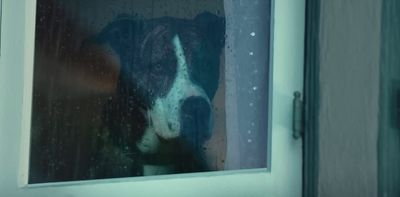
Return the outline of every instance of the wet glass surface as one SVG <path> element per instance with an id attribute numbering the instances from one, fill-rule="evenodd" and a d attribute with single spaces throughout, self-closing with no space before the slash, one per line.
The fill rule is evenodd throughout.
<path id="1" fill-rule="evenodd" d="M 267 167 L 268 139 L 270 26 L 270 2 L 266 0 L 245 1 L 211 0 L 198 1 L 170 0 L 102 0 L 90 1 L 68 0 L 38 0 L 37 5 L 32 113 L 29 183 L 36 183 L 168 174 L 262 168 Z"/>

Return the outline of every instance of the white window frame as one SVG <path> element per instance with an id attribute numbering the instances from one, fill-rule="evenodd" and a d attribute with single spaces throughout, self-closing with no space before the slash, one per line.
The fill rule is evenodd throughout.
<path id="1" fill-rule="evenodd" d="M 72 196 L 76 197 L 91 196 L 151 196 L 262 196 L 301 196 L 302 184 L 302 141 L 292 139 L 291 116 L 293 91 L 303 91 L 303 65 L 305 0 L 281 0 L 273 1 L 273 9 L 272 26 L 273 32 L 272 47 L 272 71 L 273 75 L 272 92 L 272 112 L 271 149 L 270 153 L 271 168 L 265 169 L 186 174 L 155 177 L 140 177 L 53 183 L 28 185 L 29 150 L 30 134 L 30 122 L 33 73 L 34 39 L 36 0 L 9 0 L 3 2 L 2 38 L 0 74 L 0 190 L 3 195 L 20 197 L 29 196 Z M 25 15 L 20 13 L 22 7 Z"/>

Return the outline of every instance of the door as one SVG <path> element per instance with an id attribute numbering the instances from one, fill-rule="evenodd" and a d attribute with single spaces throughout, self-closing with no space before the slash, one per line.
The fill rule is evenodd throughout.
<path id="1" fill-rule="evenodd" d="M 397 11 L 400 5 L 397 1 L 382 1 L 383 11 L 382 18 L 381 43 L 380 76 L 380 106 L 378 147 L 379 185 L 379 196 L 396 196 L 400 195 L 400 189 L 398 186 L 400 183 L 400 172 L 398 167 L 400 162 L 400 156 L 398 153 L 400 149 L 399 115 L 397 110 L 399 106 L 399 63 L 400 61 L 396 53 L 399 41 L 397 37 L 398 33 L 398 29 L 393 19 L 398 19 L 399 17 Z"/>
<path id="2" fill-rule="evenodd" d="M 293 92 L 303 90 L 303 55 L 305 2 L 284 0 L 272 2 L 266 1 L 254 1 L 254 5 L 241 1 L 224 1 L 224 10 L 226 17 L 226 35 L 224 53 L 225 71 L 225 94 L 230 95 L 224 99 L 226 109 L 225 124 L 228 130 L 225 155 L 227 160 L 223 171 L 214 172 L 191 173 L 146 177 L 129 177 L 112 179 L 80 180 L 64 182 L 28 184 L 32 166 L 29 163 L 33 144 L 31 144 L 32 99 L 35 92 L 34 85 L 34 76 L 35 46 L 35 31 L 36 1 L 3 1 L 2 35 L 0 85 L 1 98 L 0 103 L 1 110 L 0 115 L 0 154 L 2 159 L 0 183 L 2 193 L 7 196 L 129 196 L 133 195 L 148 196 L 174 195 L 179 196 L 199 195 L 206 196 L 301 196 L 302 181 L 302 142 L 292 138 L 292 106 Z M 236 143 L 253 143 L 261 139 L 248 137 L 254 131 L 244 126 L 243 120 L 250 121 L 248 126 L 257 126 L 264 133 L 265 149 L 256 154 L 255 160 L 262 158 L 263 163 L 255 162 L 241 162 L 247 155 L 246 148 L 239 149 L 243 154 L 238 154 Z M 247 97 L 239 91 L 242 84 L 245 91 L 259 91 L 263 88 L 266 97 L 262 97 L 264 105 L 251 101 L 251 97 Z M 264 76 L 259 79 L 255 86 L 247 82 L 250 76 L 245 74 L 262 72 L 256 68 L 248 69 L 251 65 L 257 66 L 264 65 Z M 264 112 L 256 113 L 248 112 L 249 107 L 265 108 Z M 254 22 L 253 18 L 260 18 L 258 14 L 265 15 L 265 24 Z M 245 132 L 247 137 L 235 138 L 234 132 Z M 252 9 L 256 10 L 265 5 L 265 12 L 253 12 Z M 267 31 L 260 29 L 263 25 L 271 29 Z M 250 65 L 245 67 L 246 62 Z"/>

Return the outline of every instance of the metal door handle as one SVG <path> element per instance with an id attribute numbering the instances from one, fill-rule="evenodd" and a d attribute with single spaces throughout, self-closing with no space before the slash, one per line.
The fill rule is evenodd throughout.
<path id="1" fill-rule="evenodd" d="M 294 139 L 298 139 L 301 138 L 302 134 L 303 126 L 303 102 L 301 99 L 301 94 L 299 91 L 295 91 L 297 92 L 294 92 L 293 106 L 293 129 L 293 137 Z"/>

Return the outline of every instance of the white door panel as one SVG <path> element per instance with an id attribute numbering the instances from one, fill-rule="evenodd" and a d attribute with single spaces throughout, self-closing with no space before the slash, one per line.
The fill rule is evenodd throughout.
<path id="1" fill-rule="evenodd" d="M 29 150 L 29 119 L 30 109 L 22 105 L 29 106 L 32 90 L 32 83 L 34 42 L 35 0 L 3 0 L 3 8 L 1 44 L 0 88 L 0 196 L 14 196 L 18 197 L 37 196 L 68 196 L 73 197 L 100 196 L 184 196 L 265 196 L 300 197 L 302 188 L 302 141 L 293 139 L 292 134 L 292 100 L 294 91 L 303 91 L 303 65 L 305 0 L 276 0 L 273 4 L 273 30 L 272 69 L 273 73 L 272 96 L 271 157 L 270 167 L 266 169 L 233 171 L 227 171 L 215 173 L 206 173 L 162 176 L 161 178 L 148 177 L 111 179 L 103 180 L 48 184 L 27 185 Z"/>

